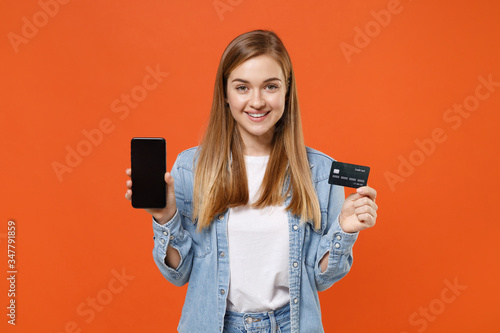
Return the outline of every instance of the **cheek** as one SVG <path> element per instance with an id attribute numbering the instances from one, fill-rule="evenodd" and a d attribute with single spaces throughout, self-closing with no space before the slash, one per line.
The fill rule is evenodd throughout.
<path id="1" fill-rule="evenodd" d="M 285 101 L 285 96 L 276 94 L 277 95 L 273 95 L 269 102 L 272 105 L 273 109 L 284 111 Z"/>
<path id="2" fill-rule="evenodd" d="M 232 108 L 232 109 L 239 108 L 245 103 L 243 97 L 235 94 L 229 94 L 228 98 L 228 102 Z"/>

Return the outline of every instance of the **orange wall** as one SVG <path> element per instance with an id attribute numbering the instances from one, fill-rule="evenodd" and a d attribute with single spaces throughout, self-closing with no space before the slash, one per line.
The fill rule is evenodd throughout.
<path id="1" fill-rule="evenodd" d="M 24 332 L 129 332 L 176 331 L 186 288 L 173 287 L 161 276 L 152 259 L 152 232 L 150 219 L 144 211 L 134 210 L 124 198 L 130 139 L 135 136 L 164 136 L 167 141 L 167 164 L 170 169 L 179 151 L 197 145 L 208 116 L 216 69 L 224 47 L 238 34 L 257 28 L 273 29 L 281 36 L 291 55 L 297 78 L 306 143 L 341 161 L 371 166 L 370 185 L 378 190 L 379 217 L 376 227 L 362 232 L 354 250 L 354 265 L 347 277 L 320 295 L 326 332 L 498 332 L 499 254 L 498 192 L 500 79 L 500 4 L 496 1 L 373 0 L 369 1 L 256 1 L 242 0 L 172 1 L 29 1 L 5 1 L 0 11 L 1 41 L 0 181 L 1 191 L 0 218 L 1 269 L 7 277 L 7 231 L 9 219 L 16 222 L 16 328 L 7 323 L 9 282 L 4 278 L 0 281 L 1 330 Z M 149 71 L 159 71 L 155 81 L 149 77 Z"/>

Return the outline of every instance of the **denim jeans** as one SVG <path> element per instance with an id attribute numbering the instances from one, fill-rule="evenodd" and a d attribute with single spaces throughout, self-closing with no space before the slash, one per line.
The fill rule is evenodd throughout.
<path id="1" fill-rule="evenodd" d="M 285 306 L 273 311 L 257 313 L 241 313 L 226 311 L 224 319 L 224 333 L 291 333 L 290 316 L 290 307 L 288 303 Z"/>

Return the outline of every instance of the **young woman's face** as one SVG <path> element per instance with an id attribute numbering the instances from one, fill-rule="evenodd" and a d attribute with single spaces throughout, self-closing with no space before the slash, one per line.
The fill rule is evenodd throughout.
<path id="1" fill-rule="evenodd" d="M 282 116 L 284 111 L 286 91 L 286 82 L 280 66 L 274 59 L 267 55 L 262 55 L 250 59 L 242 63 L 231 72 L 228 78 L 227 85 L 227 97 L 226 101 L 229 105 L 232 115 L 236 121 L 240 131 L 243 140 L 247 146 L 253 142 L 266 142 L 270 143 L 274 132 L 275 125 Z"/>

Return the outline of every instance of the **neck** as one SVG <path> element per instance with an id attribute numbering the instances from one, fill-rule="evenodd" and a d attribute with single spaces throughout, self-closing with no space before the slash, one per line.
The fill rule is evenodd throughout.
<path id="1" fill-rule="evenodd" d="M 248 132 L 243 129 L 237 124 L 236 129 L 241 139 L 241 143 L 243 151 L 243 155 L 252 156 L 269 156 L 271 153 L 274 134 L 274 126 L 264 133 L 259 135 L 254 135 Z"/>
<path id="2" fill-rule="evenodd" d="M 271 150 L 272 134 L 270 137 L 265 135 L 254 137 L 255 136 L 247 137 L 242 135 L 244 150 L 243 154 L 249 156 L 268 156 L 271 154 Z"/>
<path id="3" fill-rule="evenodd" d="M 269 148 L 253 147 L 246 147 L 244 153 L 244 155 L 249 156 L 269 156 L 271 151 L 270 146 Z"/>

